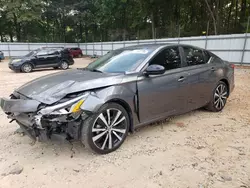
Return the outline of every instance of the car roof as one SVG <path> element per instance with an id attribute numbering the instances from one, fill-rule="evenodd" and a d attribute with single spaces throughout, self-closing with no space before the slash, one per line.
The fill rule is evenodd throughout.
<path id="1" fill-rule="evenodd" d="M 170 43 L 162 43 L 158 44 L 143 44 L 131 46 L 122 48 L 121 49 L 133 50 L 134 49 L 150 49 L 154 50 L 160 48 L 160 47 L 175 46 L 180 46 L 193 47 L 198 49 L 202 49 L 203 50 L 202 48 L 186 44 Z"/>
<path id="2" fill-rule="evenodd" d="M 53 49 L 57 48 L 64 49 L 64 47 L 58 47 L 54 46 L 56 47 L 40 47 L 44 49 L 49 49 L 53 48 Z"/>

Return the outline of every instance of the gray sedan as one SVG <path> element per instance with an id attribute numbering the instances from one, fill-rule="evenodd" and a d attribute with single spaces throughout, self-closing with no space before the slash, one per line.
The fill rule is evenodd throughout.
<path id="1" fill-rule="evenodd" d="M 86 68 L 66 71 L 45 76 L 27 83 L 14 91 L 9 99 L 1 98 L 1 107 L 11 120 L 15 120 L 30 138 L 45 141 L 56 135 L 60 135 L 69 140 L 81 140 L 86 147 L 100 154 L 105 154 L 113 151 L 121 146 L 128 134 L 136 128 L 171 116 L 185 113 L 203 107 L 213 112 L 220 112 L 226 104 L 227 99 L 234 88 L 234 65 L 224 61 L 214 54 L 206 50 L 187 45 L 169 44 L 155 44 L 149 45 L 134 46 L 116 50 L 105 55 L 92 63 Z"/>

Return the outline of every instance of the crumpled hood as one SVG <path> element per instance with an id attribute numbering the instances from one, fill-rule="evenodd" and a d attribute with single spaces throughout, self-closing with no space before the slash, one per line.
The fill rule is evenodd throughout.
<path id="1" fill-rule="evenodd" d="M 92 72 L 85 70 L 81 70 L 75 69 L 48 75 L 39 78 L 27 83 L 15 91 L 30 98 L 46 104 L 52 104 L 58 101 L 64 97 L 68 94 L 104 87 L 105 87 L 117 84 L 121 82 L 124 75 L 122 74 L 109 74 L 96 72 Z"/>

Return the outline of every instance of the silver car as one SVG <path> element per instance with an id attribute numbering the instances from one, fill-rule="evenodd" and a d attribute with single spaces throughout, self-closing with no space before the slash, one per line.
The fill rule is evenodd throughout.
<path id="1" fill-rule="evenodd" d="M 9 99 L 1 98 L 1 107 L 11 120 L 15 120 L 26 134 L 32 138 L 41 141 L 45 141 L 56 135 L 60 135 L 69 140 L 81 140 L 84 145 L 97 153 L 104 154 L 114 151 L 121 146 L 128 134 L 136 128 L 171 116 L 185 113 L 203 107 L 213 112 L 220 112 L 226 104 L 227 99 L 234 88 L 234 65 L 221 59 L 209 51 L 192 46 L 175 44 L 153 44 L 128 47 L 110 52 L 82 69 L 77 69 L 48 75 L 32 81 L 15 90 Z"/>

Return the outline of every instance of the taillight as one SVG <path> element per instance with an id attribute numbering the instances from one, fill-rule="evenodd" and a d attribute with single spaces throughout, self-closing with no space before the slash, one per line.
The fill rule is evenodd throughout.
<path id="1" fill-rule="evenodd" d="M 230 67 L 234 69 L 235 68 L 235 64 L 230 64 Z"/>

